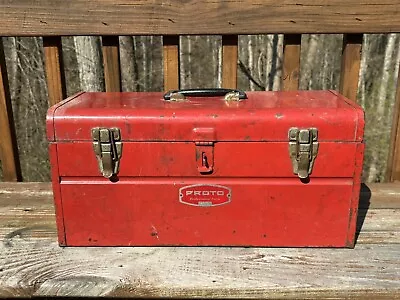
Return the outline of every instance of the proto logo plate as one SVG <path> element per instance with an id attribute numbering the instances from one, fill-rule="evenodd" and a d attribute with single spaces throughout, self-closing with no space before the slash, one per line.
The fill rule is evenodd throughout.
<path id="1" fill-rule="evenodd" d="M 179 201 L 184 204 L 195 206 L 206 207 L 216 206 L 226 204 L 230 202 L 232 194 L 230 188 L 223 186 L 218 185 L 202 184 L 192 185 L 183 187 L 179 189 Z"/>

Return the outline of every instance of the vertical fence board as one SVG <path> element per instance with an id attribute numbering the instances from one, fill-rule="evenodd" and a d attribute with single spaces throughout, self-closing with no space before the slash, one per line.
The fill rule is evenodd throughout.
<path id="1" fill-rule="evenodd" d="M 0 36 L 0 152 L 2 164 L 3 176 L 4 181 L 21 181 L 21 175 L 18 157 L 15 132 L 13 124 L 13 120 L 11 104 L 11 100 L 7 75 L 3 45 L 2 40 Z"/>
<path id="2" fill-rule="evenodd" d="M 340 81 L 340 85 L 339 89 L 341 94 L 350 99 L 356 102 L 357 98 L 357 94 L 359 77 L 361 58 L 361 54 L 363 34 L 345 34 L 343 40 L 343 47 L 341 73 Z"/>
<path id="3" fill-rule="evenodd" d="M 391 130 L 391 136 L 389 152 L 388 156 L 387 173 L 387 181 L 400 181 L 400 69 L 399 71 L 397 82 L 396 98 L 395 103 L 393 110 L 393 120 Z"/>
<path id="4" fill-rule="evenodd" d="M 179 89 L 179 36 L 163 36 L 163 53 L 164 75 L 164 91 Z"/>
<path id="5" fill-rule="evenodd" d="M 301 34 L 284 34 L 283 57 L 283 67 L 282 82 L 281 86 L 284 91 L 292 90 L 296 90 L 299 88 L 300 66 L 301 42 Z"/>
<path id="6" fill-rule="evenodd" d="M 237 73 L 238 51 L 238 35 L 223 35 L 222 38 L 222 88 L 228 88 L 237 89 Z"/>
<path id="7" fill-rule="evenodd" d="M 49 104 L 53 105 L 63 100 L 66 96 L 66 86 L 63 67 L 61 36 L 55 36 L 53 37 L 43 37 L 43 41 L 45 60 L 45 65 L 47 82 L 49 99 Z"/>
<path id="8" fill-rule="evenodd" d="M 119 43 L 119 36 L 102 36 L 102 47 L 104 68 L 105 84 L 105 88 L 107 92 L 121 92 L 120 66 Z"/>

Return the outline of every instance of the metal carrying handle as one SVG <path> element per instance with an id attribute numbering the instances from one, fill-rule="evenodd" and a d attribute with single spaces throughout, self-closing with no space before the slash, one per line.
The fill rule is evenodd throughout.
<path id="1" fill-rule="evenodd" d="M 168 91 L 164 96 L 163 98 L 167 101 L 176 100 L 174 96 L 177 95 L 184 99 L 186 96 L 199 97 L 209 97 L 224 96 L 231 95 L 235 95 L 239 99 L 237 100 L 242 100 L 247 99 L 247 96 L 245 92 L 240 90 L 233 89 L 217 88 L 211 88 L 209 89 L 185 89 Z"/>

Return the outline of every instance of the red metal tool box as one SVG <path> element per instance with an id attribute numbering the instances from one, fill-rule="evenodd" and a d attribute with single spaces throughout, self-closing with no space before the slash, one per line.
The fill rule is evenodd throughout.
<path id="1" fill-rule="evenodd" d="M 359 106 L 333 91 L 250 92 L 218 90 L 190 90 L 167 93 L 80 93 L 50 108 L 47 118 L 47 126 L 59 241 L 61 246 L 137 246 L 180 245 L 320 247 L 350 247 L 354 246 L 364 145 L 363 141 L 364 113 Z"/>

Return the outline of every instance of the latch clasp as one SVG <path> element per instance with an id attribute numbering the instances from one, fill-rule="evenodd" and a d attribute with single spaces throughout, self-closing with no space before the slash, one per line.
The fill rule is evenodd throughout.
<path id="1" fill-rule="evenodd" d="M 197 168 L 200 173 L 204 174 L 208 174 L 213 172 L 214 166 L 214 142 L 216 138 L 215 128 L 205 128 L 199 127 L 201 128 L 193 128 L 193 137 L 195 144 L 195 149 Z"/>
<path id="2" fill-rule="evenodd" d="M 122 145 L 120 132 L 120 128 L 101 128 L 97 127 L 92 129 L 93 147 L 95 153 L 98 161 L 99 170 L 105 178 L 109 178 L 114 175 L 118 174 L 120 161 L 122 154 Z"/>
<path id="3" fill-rule="evenodd" d="M 289 152 L 293 167 L 293 172 L 298 175 L 298 177 L 303 179 L 308 178 L 312 171 L 316 156 L 317 156 L 319 144 L 318 143 L 318 132 L 317 128 L 302 129 L 294 128 L 289 128 Z"/>
<path id="4" fill-rule="evenodd" d="M 214 165 L 214 143 L 212 142 L 201 142 L 197 141 L 199 142 L 195 142 L 196 148 L 196 154 L 197 168 L 200 173 L 210 173 L 213 171 Z"/>

